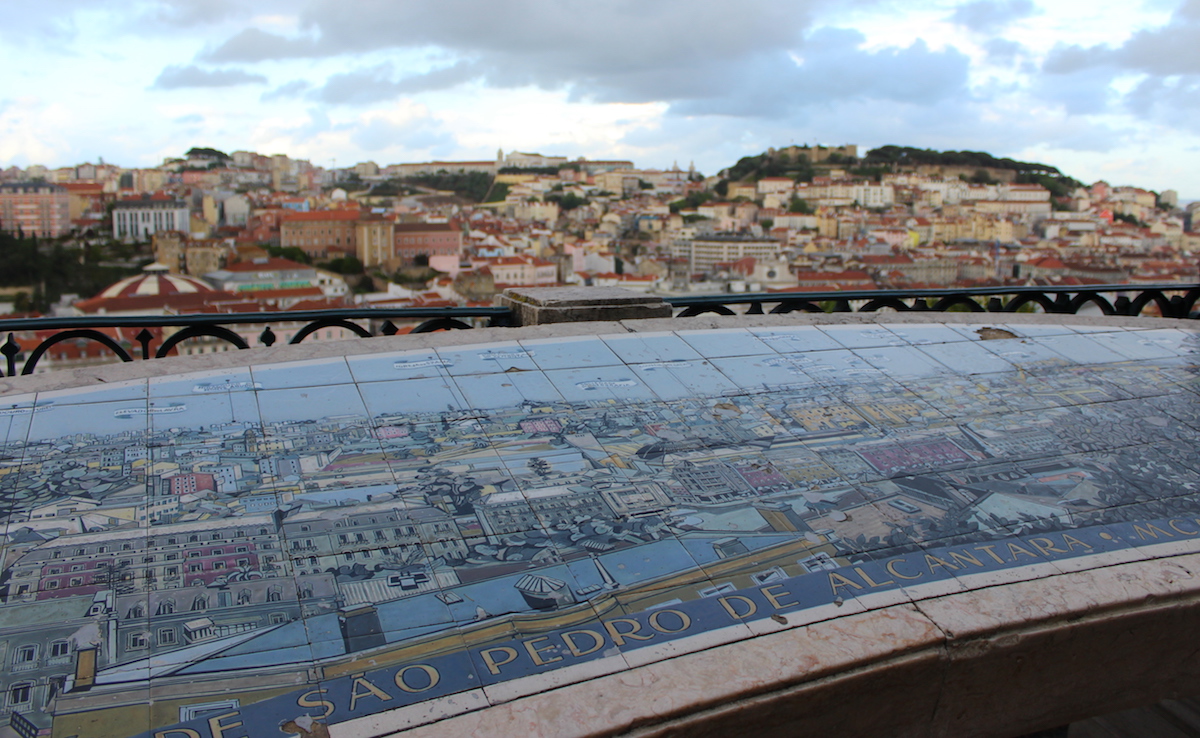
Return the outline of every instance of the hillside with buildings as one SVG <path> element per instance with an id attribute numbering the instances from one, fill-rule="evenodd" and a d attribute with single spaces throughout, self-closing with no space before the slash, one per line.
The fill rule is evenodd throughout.
<path id="1" fill-rule="evenodd" d="M 53 170 L 37 166 L 0 170 L 0 226 L 24 267 L 6 270 L 7 310 L 65 315 L 307 309 L 367 304 L 398 307 L 490 304 L 494 295 L 511 286 L 600 285 L 667 294 L 1177 282 L 1197 282 L 1194 206 L 1180 207 L 1176 194 L 1097 182 L 1085 185 L 1045 164 L 1006 160 L 981 152 L 941 152 L 889 145 L 861 153 L 856 145 L 775 148 L 741 160 L 711 177 L 689 168 L 645 169 L 625 160 L 595 160 L 501 150 L 495 160 L 421 162 L 328 169 L 287 156 L 198 148 L 149 169 L 87 163 Z M 134 275 L 133 288 L 111 283 Z M 65 278 L 87 268 L 87 279 Z"/>

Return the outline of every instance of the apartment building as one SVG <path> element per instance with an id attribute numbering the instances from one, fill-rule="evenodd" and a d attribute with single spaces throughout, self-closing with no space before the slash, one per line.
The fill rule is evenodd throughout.
<path id="1" fill-rule="evenodd" d="M 26 181 L 0 185 L 0 229 L 13 233 L 21 232 L 28 236 L 56 238 L 70 231 L 70 195 L 64 187 L 39 181 Z"/>

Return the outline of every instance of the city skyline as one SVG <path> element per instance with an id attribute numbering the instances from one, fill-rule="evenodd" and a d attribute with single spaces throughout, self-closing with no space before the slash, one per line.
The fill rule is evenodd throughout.
<path id="1" fill-rule="evenodd" d="M 1012 1 L 835 4 L 819 1 L 755 6 L 734 16 L 719 6 L 665 3 L 635 13 L 621 5 L 496 4 L 467 11 L 452 4 L 372 4 L 352 14 L 331 3 L 237 5 L 215 1 L 155 0 L 124 6 L 90 3 L 5 8 L 0 54 L 13 73 L 0 97 L 0 166 L 70 165 L 102 158 L 130 167 L 150 167 L 195 145 L 286 154 L 323 166 L 447 159 L 493 159 L 497 148 L 586 157 L 630 159 L 646 167 L 695 166 L 707 175 L 775 145 L 857 142 L 864 150 L 886 144 L 991 152 L 999 156 L 1046 162 L 1077 178 L 1180 191 L 1183 201 L 1200 198 L 1200 178 L 1185 165 L 1198 140 L 1185 112 L 1196 83 L 1194 53 L 1188 43 L 1200 13 L 1196 2 L 1090 5 Z"/>

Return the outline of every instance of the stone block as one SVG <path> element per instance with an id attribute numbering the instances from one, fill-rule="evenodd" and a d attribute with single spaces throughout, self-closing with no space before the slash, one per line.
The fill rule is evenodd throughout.
<path id="1" fill-rule="evenodd" d="M 555 287 L 551 288 L 510 288 L 497 297 L 497 305 L 513 309 L 518 324 L 522 326 L 583 321 L 613 321 L 671 317 L 672 307 L 659 296 L 647 295 L 616 287 Z"/>

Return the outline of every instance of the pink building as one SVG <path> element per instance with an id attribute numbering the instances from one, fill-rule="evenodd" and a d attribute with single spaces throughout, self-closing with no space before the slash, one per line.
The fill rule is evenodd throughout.
<path id="1" fill-rule="evenodd" d="M 67 190 L 61 186 L 37 181 L 0 184 L 0 229 L 13 233 L 22 232 L 25 236 L 56 237 L 68 233 L 70 229 L 70 196 Z"/>

